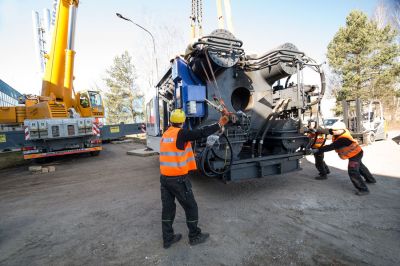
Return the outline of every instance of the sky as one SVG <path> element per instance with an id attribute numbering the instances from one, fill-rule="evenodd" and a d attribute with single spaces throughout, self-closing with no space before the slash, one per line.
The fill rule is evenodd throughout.
<path id="1" fill-rule="evenodd" d="M 76 27 L 75 50 L 75 77 L 74 86 L 77 91 L 98 87 L 102 88 L 106 69 L 110 67 L 115 56 L 120 55 L 126 50 L 131 54 L 138 73 L 138 83 L 142 90 L 149 90 L 149 73 L 155 72 L 155 67 L 152 43 L 149 35 L 138 27 L 117 17 L 115 13 L 120 13 L 146 28 L 154 34 L 160 78 L 169 66 L 169 59 L 185 50 L 189 40 L 191 1 L 187 0 L 80 0 Z M 371 16 L 378 2 L 374 0 L 287 0 L 283 1 L 263 0 L 231 0 L 232 13 L 235 36 L 244 42 L 245 52 L 249 54 L 266 52 L 286 42 L 291 42 L 308 55 L 320 62 L 326 61 L 326 48 L 339 28 L 345 24 L 345 19 L 351 10 L 358 9 Z M 0 0 L 0 78 L 22 93 L 40 94 L 41 78 L 34 45 L 32 18 L 32 10 L 41 12 L 45 8 L 51 8 L 53 0 Z M 208 33 L 217 28 L 216 0 L 203 0 L 203 23 L 204 33 Z"/>

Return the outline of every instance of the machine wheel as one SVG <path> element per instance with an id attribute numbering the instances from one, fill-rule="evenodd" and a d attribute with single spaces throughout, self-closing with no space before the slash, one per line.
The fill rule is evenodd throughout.
<path id="1" fill-rule="evenodd" d="M 100 151 L 91 151 L 90 154 L 92 156 L 98 156 L 100 153 Z"/>
<path id="2" fill-rule="evenodd" d="M 376 142 L 375 141 L 375 134 L 374 133 L 370 133 L 368 137 L 369 139 L 368 138 L 369 142 L 370 143 Z"/>

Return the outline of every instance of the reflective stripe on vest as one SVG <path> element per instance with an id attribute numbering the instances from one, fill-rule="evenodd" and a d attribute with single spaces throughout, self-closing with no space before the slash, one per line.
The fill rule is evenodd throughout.
<path id="1" fill-rule="evenodd" d="M 170 126 L 164 133 L 160 142 L 160 171 L 162 175 L 169 176 L 175 176 L 184 175 L 188 173 L 189 171 L 197 169 L 194 155 L 191 144 L 190 142 L 185 143 L 185 150 L 181 150 L 176 147 L 176 143 L 178 132 L 182 129 Z"/>
<path id="2" fill-rule="evenodd" d="M 324 144 L 325 140 L 325 134 L 318 134 L 317 138 L 316 138 L 315 142 L 312 147 L 313 148 L 319 148 Z M 314 133 L 309 133 L 308 137 L 313 140 L 315 139 L 316 134 Z"/>
<path id="3" fill-rule="evenodd" d="M 338 154 L 340 158 L 344 160 L 347 159 L 351 158 L 358 154 L 358 153 L 362 151 L 362 149 L 359 145 L 356 140 L 355 141 L 348 130 L 344 130 L 346 131 L 342 134 L 338 136 L 333 136 L 333 142 L 337 141 L 338 139 L 343 138 L 349 139 L 352 143 L 351 145 L 340 148 L 335 150 Z"/>
<path id="4" fill-rule="evenodd" d="M 184 151 L 178 152 L 160 152 L 160 155 L 167 156 L 185 156 L 187 153 L 192 152 L 194 152 L 191 150 L 193 149 L 189 147 L 189 148 Z"/>
<path id="5" fill-rule="evenodd" d="M 164 166 L 175 167 L 180 167 L 185 166 L 188 162 L 195 161 L 195 158 L 188 158 L 186 161 L 182 162 L 160 162 L 160 165 Z"/>

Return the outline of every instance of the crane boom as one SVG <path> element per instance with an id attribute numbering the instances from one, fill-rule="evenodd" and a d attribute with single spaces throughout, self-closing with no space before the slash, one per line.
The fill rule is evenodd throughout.
<path id="1" fill-rule="evenodd" d="M 58 101 L 63 102 L 68 109 L 73 106 L 72 92 L 73 88 L 72 84 L 73 76 L 74 54 L 75 56 L 74 45 L 75 26 L 76 18 L 76 13 L 79 2 L 78 0 L 60 0 L 58 7 L 55 23 L 50 52 L 49 53 L 42 85 L 42 96 L 53 97 Z"/>

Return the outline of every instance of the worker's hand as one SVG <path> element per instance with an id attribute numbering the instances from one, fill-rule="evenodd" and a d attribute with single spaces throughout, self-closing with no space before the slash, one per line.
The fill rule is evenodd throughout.
<path id="1" fill-rule="evenodd" d="M 238 121 L 238 117 L 234 114 L 232 113 L 227 117 L 229 117 L 229 121 L 230 121 L 234 124 Z"/>
<path id="2" fill-rule="evenodd" d="M 220 127 L 222 127 L 226 125 L 229 121 L 229 116 L 224 115 L 220 117 L 219 122 Z"/>

